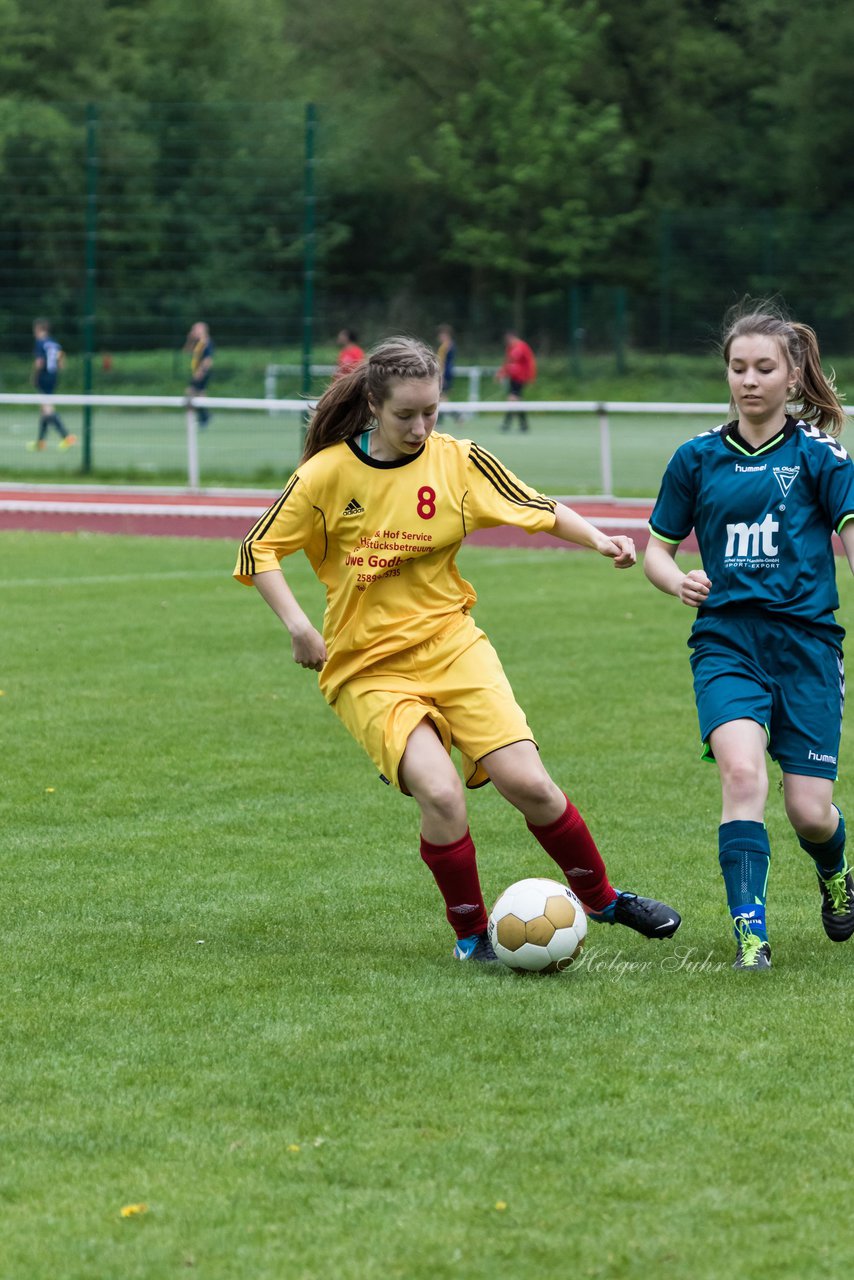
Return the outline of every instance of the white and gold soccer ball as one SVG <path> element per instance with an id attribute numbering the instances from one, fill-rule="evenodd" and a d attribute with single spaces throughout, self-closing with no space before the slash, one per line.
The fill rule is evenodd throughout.
<path id="1" fill-rule="evenodd" d="M 558 972 L 569 968 L 581 953 L 587 934 L 587 919 L 582 904 L 567 885 L 546 878 L 528 878 L 512 884 L 500 895 L 489 917 L 488 934 L 495 952 L 501 962 L 517 971 Z"/>

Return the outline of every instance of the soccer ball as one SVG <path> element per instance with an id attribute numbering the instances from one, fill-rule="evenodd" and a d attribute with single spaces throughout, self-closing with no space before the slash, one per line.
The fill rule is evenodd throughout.
<path id="1" fill-rule="evenodd" d="M 587 933 L 587 919 L 582 904 L 567 885 L 546 878 L 529 878 L 515 883 L 506 889 L 497 900 L 488 921 L 488 934 L 496 955 L 506 965 L 516 971 L 558 972 L 570 967 L 581 952 Z"/>

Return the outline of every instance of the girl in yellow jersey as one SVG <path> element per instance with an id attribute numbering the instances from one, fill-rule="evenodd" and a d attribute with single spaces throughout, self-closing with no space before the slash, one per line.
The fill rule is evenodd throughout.
<path id="1" fill-rule="evenodd" d="M 384 780 L 415 799 L 421 812 L 421 855 L 436 880 L 457 938 L 454 954 L 459 959 L 494 961 L 461 778 L 448 755 L 453 744 L 461 753 L 466 786 L 475 787 L 490 781 L 524 816 L 533 835 L 556 862 L 594 920 L 624 924 L 651 938 L 671 937 L 680 924 L 679 914 L 658 901 L 616 891 L 581 815 L 548 774 L 493 647 L 469 615 L 477 594 L 457 570 L 456 554 L 464 537 L 475 529 L 508 524 L 592 548 L 623 569 L 636 561 L 631 538 L 606 536 L 572 510 L 530 489 L 477 444 L 435 432 L 440 392 L 437 357 L 419 341 L 396 337 L 377 346 L 363 363 L 332 384 L 320 400 L 308 431 L 303 459 L 279 498 L 251 529 L 241 546 L 234 576 L 256 587 L 290 633 L 294 661 L 318 672 L 321 691 L 347 728 L 372 758 Z M 312 625 L 281 574 L 280 560 L 302 549 L 327 592 L 322 635 Z"/>

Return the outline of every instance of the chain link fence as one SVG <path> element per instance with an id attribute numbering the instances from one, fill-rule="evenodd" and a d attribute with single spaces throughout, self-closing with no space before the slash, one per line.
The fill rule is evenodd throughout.
<path id="1" fill-rule="evenodd" d="M 360 245 L 360 259 L 374 262 L 369 281 L 346 277 L 347 244 L 353 242 L 342 192 L 331 192 L 326 158 L 346 141 L 329 135 L 323 114 L 301 102 L 30 104 L 0 99 L 0 167 L 5 191 L 0 213 L 0 390 L 25 390 L 30 364 L 32 319 L 46 314 L 70 357 L 65 389 L 172 394 L 186 382 L 185 336 L 193 320 L 206 319 L 218 348 L 216 382 L 225 394 L 258 394 L 267 365 L 329 360 L 339 328 L 356 327 L 364 344 L 397 330 L 432 339 L 439 322 L 454 324 L 466 363 L 494 365 L 513 304 L 507 282 L 459 269 L 454 286 L 432 287 L 429 264 L 412 245 L 410 269 L 381 272 L 388 244 Z M 568 373 L 581 376 L 590 353 L 612 352 L 618 375 L 632 350 L 666 355 L 709 351 L 725 308 L 743 295 L 780 294 L 798 317 L 816 325 L 826 352 L 845 353 L 854 343 L 854 322 L 843 267 L 854 230 L 854 214 L 727 208 L 665 210 L 641 224 L 609 264 L 591 264 L 591 279 L 531 283 L 526 306 L 526 334 L 541 355 L 559 355 Z M 387 227 L 397 263 L 408 228 Z M 121 380 L 124 353 L 134 353 L 133 387 Z M 287 392 L 317 391 L 307 380 Z"/>

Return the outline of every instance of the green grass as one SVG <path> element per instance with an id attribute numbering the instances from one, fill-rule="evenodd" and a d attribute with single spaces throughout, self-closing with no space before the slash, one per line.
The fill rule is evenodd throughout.
<path id="1" fill-rule="evenodd" d="M 157 1280 L 189 1273 L 215 1280 L 517 1279 L 520 1275 L 723 1280 L 742 1268 L 769 1278 L 840 1277 L 854 1261 L 847 1201 L 852 1120 L 846 1100 L 853 951 L 823 938 L 814 882 L 773 791 L 767 818 L 775 855 L 769 903 L 775 970 L 765 977 L 731 972 L 733 950 L 716 856 L 716 772 L 698 762 L 685 639 L 689 614 L 643 581 L 584 554 L 466 549 L 460 562 L 483 596 L 476 615 L 494 639 L 550 769 L 584 811 L 618 885 L 666 897 L 686 919 L 675 943 L 656 945 L 626 931 L 591 927 L 588 968 L 550 980 L 456 966 L 436 892 L 417 854 L 414 804 L 385 789 L 319 697 L 313 676 L 293 666 L 284 634 L 256 595 L 229 582 L 234 546 L 219 542 L 0 534 L 3 722 L 0 1098 L 0 1274 L 6 1280 Z M 487 787 L 469 806 L 488 900 L 520 875 L 547 873 L 550 865 L 517 816 Z M 305 565 L 293 562 L 291 580 L 317 618 L 321 600 Z M 854 591 L 846 578 L 840 620 L 851 622 Z M 850 810 L 853 783 L 844 771 L 837 797 Z M 148 1212 L 122 1220 L 120 1207 L 140 1201 Z"/>
<path id="2" fill-rule="evenodd" d="M 531 415 L 531 433 L 500 431 L 501 414 L 479 414 L 476 419 L 443 422 L 440 428 L 463 438 L 473 437 L 529 483 L 552 494 L 603 493 L 599 422 L 594 415 Z M 210 427 L 199 435 L 200 474 L 203 484 L 259 484 L 279 488 L 297 464 L 302 445 L 301 419 L 298 414 L 218 411 Z M 133 481 L 140 483 L 187 483 L 187 450 L 185 420 L 182 412 L 98 410 L 93 417 L 92 482 Z M 623 496 L 655 495 L 668 459 L 679 443 L 720 420 L 719 416 L 612 415 L 609 422 L 614 492 Z M 80 482 L 81 449 L 61 453 L 54 433 L 44 453 L 32 454 L 24 447 L 35 433 L 35 418 L 31 410 L 0 408 L 0 475 L 13 480 Z M 80 410 L 67 410 L 63 416 L 70 429 L 80 433 Z"/>

